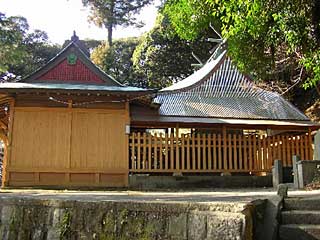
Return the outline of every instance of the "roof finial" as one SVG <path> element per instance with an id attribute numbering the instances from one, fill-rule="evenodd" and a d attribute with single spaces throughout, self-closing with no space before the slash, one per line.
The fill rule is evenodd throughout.
<path id="1" fill-rule="evenodd" d="M 74 29 L 73 33 L 73 37 L 72 35 L 71 40 L 72 42 L 76 42 L 80 39 L 79 38 L 76 34 L 76 31 Z"/>

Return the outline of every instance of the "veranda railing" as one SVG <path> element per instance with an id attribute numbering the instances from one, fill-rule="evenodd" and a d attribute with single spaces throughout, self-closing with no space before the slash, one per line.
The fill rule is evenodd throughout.
<path id="1" fill-rule="evenodd" d="M 284 167 L 292 165 L 292 155 L 300 155 L 302 159 L 312 159 L 312 141 L 308 134 L 297 136 L 274 136 L 270 137 L 264 136 L 228 134 L 229 135 L 211 134 L 183 135 L 179 137 L 167 134 L 153 135 L 145 133 L 132 133 L 129 137 L 129 165 L 131 172 L 233 172 L 266 172 L 271 170 L 274 159 L 282 159 Z"/>

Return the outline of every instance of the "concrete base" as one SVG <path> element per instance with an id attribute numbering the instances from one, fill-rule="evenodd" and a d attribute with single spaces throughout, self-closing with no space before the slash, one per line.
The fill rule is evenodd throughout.
<path id="1" fill-rule="evenodd" d="M 197 188 L 243 188 L 268 187 L 272 186 L 272 175 L 264 176 L 160 176 L 138 175 L 129 175 L 129 187 L 135 189 L 165 189 L 176 188 L 180 189 Z"/>

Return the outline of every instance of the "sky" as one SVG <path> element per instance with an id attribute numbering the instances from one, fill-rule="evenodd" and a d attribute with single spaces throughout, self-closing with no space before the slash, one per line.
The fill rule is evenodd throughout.
<path id="1" fill-rule="evenodd" d="M 22 16 L 27 19 L 31 30 L 38 29 L 47 32 L 50 42 L 61 44 L 67 39 L 71 39 L 74 29 L 81 40 L 88 38 L 92 39 L 103 40 L 107 40 L 107 30 L 102 28 L 97 28 L 94 24 L 87 21 L 89 13 L 88 9 L 82 6 L 81 0 L 0 0 L 0 11 L 8 16 Z M 139 30 L 132 27 L 124 29 L 119 27 L 114 30 L 113 35 L 113 39 L 134 36 L 138 36 L 152 28 L 154 24 L 157 13 L 155 5 L 146 7 L 142 10 L 138 18 L 144 22 L 145 26 Z"/>

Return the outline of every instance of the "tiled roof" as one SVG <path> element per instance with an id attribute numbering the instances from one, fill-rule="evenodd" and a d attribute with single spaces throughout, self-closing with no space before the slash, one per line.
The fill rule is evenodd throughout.
<path id="1" fill-rule="evenodd" d="M 252 81 L 245 75 L 240 72 L 232 63 L 231 59 L 226 56 L 226 50 L 220 56 L 207 62 L 202 68 L 184 80 L 162 90 L 155 99 L 155 102 L 161 104 L 159 111 L 159 115 L 166 116 L 211 117 L 222 118 L 255 119 L 286 120 L 308 120 L 308 118 L 280 95 L 276 93 L 267 91 L 256 87 Z"/>

